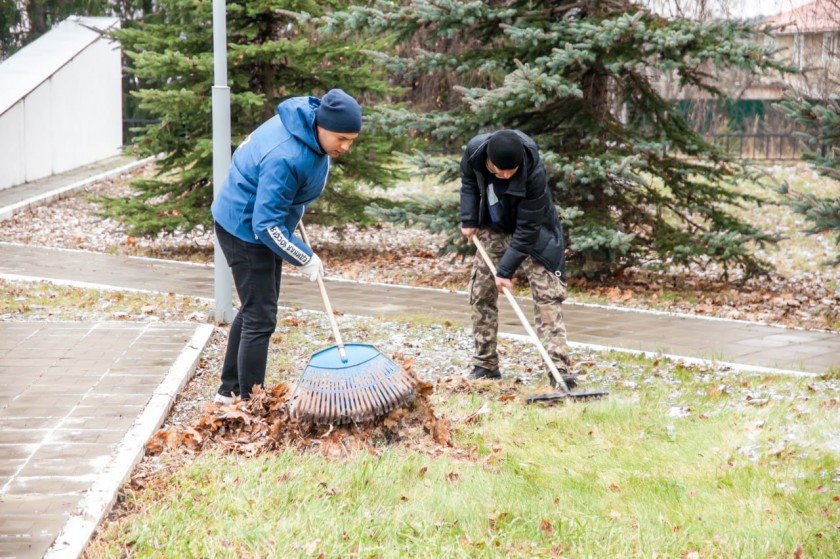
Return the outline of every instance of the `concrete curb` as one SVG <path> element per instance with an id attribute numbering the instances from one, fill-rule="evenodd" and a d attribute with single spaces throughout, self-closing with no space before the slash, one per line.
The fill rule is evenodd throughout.
<path id="1" fill-rule="evenodd" d="M 79 505 L 77 513 L 71 516 L 44 557 L 52 559 L 75 559 L 81 555 L 99 523 L 110 510 L 116 499 L 118 489 L 144 455 L 145 444 L 166 418 L 176 396 L 193 374 L 201 354 L 210 339 L 214 326 L 207 324 L 198 325 L 189 343 L 181 352 L 164 379 L 155 390 L 148 404 L 118 446 L 112 459 L 87 492 Z"/>
<path id="2" fill-rule="evenodd" d="M 0 208 L 0 222 L 10 219 L 20 213 L 29 209 L 48 204 L 57 200 L 68 197 L 73 193 L 97 182 L 134 169 L 155 160 L 156 156 L 152 156 L 136 161 L 135 161 L 76 182 L 36 196 L 26 199 L 6 207 Z"/>
<path id="3" fill-rule="evenodd" d="M 713 360 L 701 358 L 626 348 L 614 346 L 606 346 L 588 343 L 568 341 L 570 347 L 603 352 L 611 351 L 653 358 L 662 357 L 671 361 L 712 367 L 718 366 L 727 367 L 735 371 L 752 374 L 802 377 L 809 378 L 820 378 L 820 373 L 800 371 L 722 361 Z M 525 343 L 533 343 L 529 336 L 518 334 L 500 332 L 499 337 L 510 339 Z"/>

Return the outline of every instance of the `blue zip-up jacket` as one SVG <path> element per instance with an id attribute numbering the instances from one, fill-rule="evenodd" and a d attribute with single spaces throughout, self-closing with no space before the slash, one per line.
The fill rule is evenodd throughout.
<path id="1" fill-rule="evenodd" d="M 295 97 L 278 104 L 276 115 L 264 123 L 245 139 L 233 154 L 231 167 L 226 181 L 211 208 L 213 217 L 225 230 L 246 242 L 266 245 L 285 260 L 300 267 L 309 262 L 313 251 L 293 234 L 306 207 L 323 193 L 329 171 L 329 156 L 323 152 L 317 140 L 314 115 L 321 99 L 314 97 Z"/>

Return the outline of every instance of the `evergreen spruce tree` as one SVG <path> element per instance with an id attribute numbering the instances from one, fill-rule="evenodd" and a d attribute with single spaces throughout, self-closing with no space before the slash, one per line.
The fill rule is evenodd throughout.
<path id="1" fill-rule="evenodd" d="M 357 192 L 357 184 L 391 185 L 398 176 L 393 155 L 405 143 L 388 135 L 376 113 L 374 101 L 382 99 L 392 91 L 357 42 L 319 38 L 307 22 L 307 15 L 323 15 L 325 3 L 312 0 L 237 0 L 227 2 L 228 52 L 228 79 L 231 90 L 231 121 L 233 146 L 274 113 L 276 105 L 285 98 L 302 95 L 319 95 L 337 86 L 362 99 L 365 110 L 365 126 L 353 149 L 333 166 L 327 193 L 309 213 L 314 220 L 342 220 L 363 218 L 367 199 Z M 126 222 L 134 234 L 148 234 L 210 224 L 209 208 L 212 201 L 212 139 L 210 94 L 213 77 L 211 0 L 161 0 L 155 4 L 157 11 L 139 24 L 116 33 L 130 61 L 128 71 L 140 81 L 141 89 L 133 94 L 138 99 L 140 108 L 159 122 L 144 127 L 134 142 L 141 155 L 161 154 L 157 177 L 133 182 L 137 195 L 127 199 L 106 199 L 106 211 Z"/>
<path id="2" fill-rule="evenodd" d="M 742 166 L 697 134 L 681 114 L 656 92 L 656 79 L 666 73 L 678 76 L 680 84 L 719 96 L 713 80 L 716 68 L 737 68 L 751 74 L 778 68 L 765 50 L 749 40 L 752 30 L 736 23 L 665 19 L 626 0 L 557 1 L 517 0 L 496 1 L 416 0 L 354 7 L 330 16 L 327 29 L 344 37 L 364 33 L 389 37 L 396 47 L 379 53 L 382 63 L 403 80 L 433 80 L 444 74 L 457 76 L 462 84 L 484 84 L 460 88 L 464 102 L 456 108 L 417 115 L 404 111 L 389 112 L 393 130 L 425 139 L 431 147 L 459 151 L 475 133 L 502 128 L 518 128 L 536 139 L 546 164 L 554 199 L 569 228 L 574 260 L 586 276 L 595 277 L 641 261 L 680 263 L 715 261 L 751 274 L 765 270 L 767 265 L 753 255 L 753 247 L 774 241 L 774 237 L 736 218 L 728 208 L 757 200 L 730 187 L 744 172 Z M 436 201 L 430 206 L 420 202 L 382 213 L 397 221 L 425 223 L 458 235 L 456 207 Z M 449 180 L 457 177 L 457 157 L 444 159 L 420 156 L 415 159 L 423 169 Z M 463 48 L 453 53 L 452 38 L 461 40 Z M 422 45 L 411 52 L 402 47 L 409 42 Z"/>
<path id="3" fill-rule="evenodd" d="M 805 132 L 801 133 L 806 149 L 802 158 L 814 165 L 819 173 L 836 181 L 838 195 L 833 198 L 822 198 L 810 193 L 791 192 L 786 184 L 782 186 L 782 193 L 787 196 L 787 203 L 798 212 L 804 215 L 812 224 L 806 233 L 813 234 L 832 232 L 836 237 L 836 245 L 840 246 L 840 103 L 833 101 L 822 103 L 802 98 L 789 97 L 780 106 L 788 116 L 804 126 Z M 840 266 L 840 249 L 831 264 Z"/>
<path id="4" fill-rule="evenodd" d="M 123 23 L 140 18 L 143 13 L 150 12 L 153 0 L 4 0 L 0 5 L 0 61 L 6 58 L 17 50 L 47 32 L 56 24 L 70 16 L 115 16 L 120 18 Z"/>

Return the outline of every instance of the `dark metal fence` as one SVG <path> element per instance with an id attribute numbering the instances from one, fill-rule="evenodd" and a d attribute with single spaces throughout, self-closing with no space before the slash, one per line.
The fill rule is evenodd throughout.
<path id="1" fill-rule="evenodd" d="M 802 152 L 800 139 L 791 133 L 786 134 L 750 133 L 734 134 L 712 134 L 704 136 L 707 140 L 721 147 L 732 156 L 741 159 L 760 161 L 791 161 L 800 159 Z M 159 122 L 158 120 L 140 119 L 123 119 L 123 141 L 124 145 L 132 144 L 137 133 L 132 129 Z M 456 155 L 455 151 L 444 149 L 428 149 L 427 153 Z"/>

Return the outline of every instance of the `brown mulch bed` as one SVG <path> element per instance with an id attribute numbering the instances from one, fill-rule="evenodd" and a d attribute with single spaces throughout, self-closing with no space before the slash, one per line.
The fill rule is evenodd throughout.
<path id="1" fill-rule="evenodd" d="M 625 274 L 601 283 L 576 278 L 570 281 L 571 287 L 591 297 L 603 298 L 610 304 L 638 308 L 651 308 L 669 311 L 759 322 L 811 329 L 840 330 L 840 291 L 832 287 L 826 275 L 806 274 L 796 278 L 785 278 L 775 275 L 752 278 L 742 282 L 728 281 L 716 275 L 693 272 L 663 274 L 646 270 L 630 270 Z"/>
<path id="2" fill-rule="evenodd" d="M 727 281 L 720 273 L 695 270 L 677 270 L 662 272 L 632 267 L 616 277 L 601 281 L 573 278 L 569 281 L 572 299 L 643 309 L 652 309 L 768 323 L 810 329 L 840 330 L 840 292 L 831 285 L 829 274 L 806 273 L 794 278 L 786 278 L 776 274 L 739 281 Z M 330 274 L 356 280 L 451 289 L 466 289 L 469 281 L 471 259 L 463 261 L 449 257 L 439 257 L 431 249 L 379 249 L 368 246 L 339 245 L 332 243 L 323 244 L 313 241 L 327 264 Z M 527 279 L 520 273 L 515 279 L 517 285 L 527 286 Z"/>

